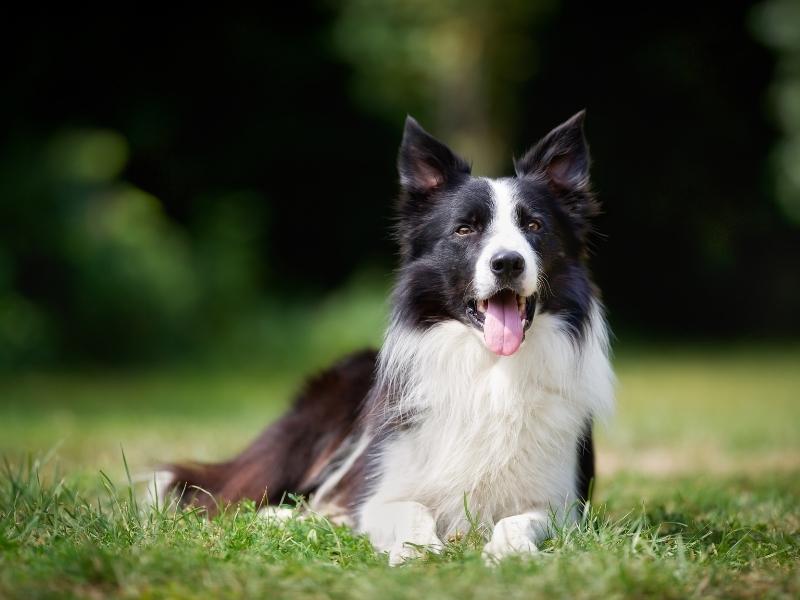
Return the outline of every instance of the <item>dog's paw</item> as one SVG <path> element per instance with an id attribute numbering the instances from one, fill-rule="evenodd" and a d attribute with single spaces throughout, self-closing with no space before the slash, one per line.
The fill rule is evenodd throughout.
<path id="1" fill-rule="evenodd" d="M 388 545 L 389 553 L 389 566 L 397 566 L 408 560 L 422 556 L 426 552 L 440 553 L 444 545 L 436 533 L 436 521 L 428 508 L 418 502 L 399 502 L 392 505 L 392 513 L 396 521 L 393 526 L 391 536 L 393 541 Z"/>
<path id="2" fill-rule="evenodd" d="M 440 539 L 435 535 L 427 539 L 418 541 L 398 542 L 389 550 L 389 566 L 398 566 L 409 560 L 421 557 L 427 552 L 438 553 L 442 552 L 443 545 Z"/>
<path id="3" fill-rule="evenodd" d="M 483 553 L 484 560 L 488 563 L 500 560 L 509 555 L 528 555 L 534 553 L 538 550 L 536 543 L 536 535 L 533 520 L 530 515 L 524 514 L 503 518 L 496 524 L 490 541 L 484 546 Z"/>
<path id="4" fill-rule="evenodd" d="M 389 566 L 397 566 L 408 560 L 421 557 L 427 552 L 440 553 L 443 547 L 443 543 L 436 534 L 434 521 L 429 518 L 427 512 L 420 512 L 420 516 L 405 539 L 399 539 L 389 550 Z"/>
<path id="5" fill-rule="evenodd" d="M 294 518 L 303 518 L 296 509 L 290 507 L 269 505 L 258 510 L 257 515 L 259 518 L 277 523 L 283 523 Z"/>

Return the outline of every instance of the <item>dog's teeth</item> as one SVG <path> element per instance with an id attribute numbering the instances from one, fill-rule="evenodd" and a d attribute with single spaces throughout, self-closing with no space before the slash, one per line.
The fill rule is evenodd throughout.
<path id="1" fill-rule="evenodd" d="M 480 300 L 477 305 L 477 308 L 479 312 L 484 313 L 486 312 L 486 301 L 484 300 Z"/>

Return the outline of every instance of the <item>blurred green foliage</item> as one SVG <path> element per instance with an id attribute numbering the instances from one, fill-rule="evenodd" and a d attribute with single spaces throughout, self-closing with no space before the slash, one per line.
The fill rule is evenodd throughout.
<path id="1" fill-rule="evenodd" d="M 254 355 L 273 357 L 273 365 L 301 357 L 329 360 L 356 345 L 379 344 L 387 308 L 388 274 L 368 266 L 356 272 L 348 283 L 321 301 L 310 301 L 306 293 L 293 298 L 286 289 L 260 290 L 263 258 L 258 255 L 259 223 L 252 216 L 262 210 L 263 199 L 248 193 L 219 194 L 206 202 L 191 228 L 182 227 L 167 215 L 160 200 L 121 178 L 128 152 L 127 141 L 116 132 L 88 130 L 60 132 L 29 154 L 30 163 L 15 166 L 34 175 L 30 181 L 17 177 L 19 185 L 30 184 L 25 203 L 4 203 L 2 217 L 6 227 L 0 248 L 0 365 L 15 366 L 57 359 L 146 362 L 190 351 L 193 359 L 201 358 L 198 346 L 231 361 L 250 361 Z M 13 282 L 27 279 L 37 300 L 32 300 L 15 290 Z"/>
<path id="2" fill-rule="evenodd" d="M 121 178 L 128 155 L 127 141 L 117 132 L 87 129 L 58 132 L 42 146 L 16 155 L 19 163 L 13 166 L 30 178 L 8 178 L 29 189 L 16 191 L 26 202 L 4 202 L 2 218 L 6 226 L 0 251 L 5 255 L 0 280 L 0 364 L 20 364 L 28 361 L 72 354 L 111 361 L 158 357 L 184 348 L 188 342 L 216 332 L 232 320 L 230 313 L 255 301 L 253 227 L 243 206 L 248 200 L 230 196 L 214 204 L 199 227 L 197 242 L 166 214 L 160 200 Z M 14 278 L 27 286 L 38 301 L 30 300 L 13 288 Z"/>
<path id="3" fill-rule="evenodd" d="M 495 176 L 508 170 L 508 142 L 513 125 L 519 118 L 520 102 L 519 85 L 535 74 L 537 50 L 532 32 L 545 15 L 554 9 L 552 0 L 504 0 L 488 3 L 477 0 L 445 0 L 438 2 L 419 0 L 342 0 L 333 32 L 337 48 L 355 68 L 354 87 L 356 96 L 366 110 L 375 111 L 398 123 L 409 112 L 473 160 L 476 171 Z"/>
<path id="4" fill-rule="evenodd" d="M 323 362 L 359 344 L 380 344 L 393 263 L 391 200 L 396 191 L 394 160 L 404 115 L 409 112 L 474 163 L 476 175 L 510 174 L 511 158 L 576 110 L 588 106 L 594 182 L 608 214 L 598 221 L 592 266 L 616 326 L 650 335 L 738 337 L 755 334 L 795 336 L 800 330 L 795 308 L 800 286 L 796 273 L 800 195 L 799 37 L 800 13 L 788 0 L 768 0 L 754 12 L 745 0 L 730 3 L 725 11 L 688 1 L 678 16 L 652 17 L 644 5 L 621 18 L 601 7 L 568 0 L 502 0 L 491 5 L 473 0 L 336 0 L 266 10 L 261 16 L 211 15 L 177 32 L 169 20 L 77 21 L 68 27 L 37 20 L 18 24 L 0 42 L 13 58 L 0 111 L 13 116 L 0 145 L 0 368 L 100 362 L 122 364 L 164 361 L 290 364 Z M 770 85 L 782 138 L 768 124 L 761 97 Z M 774 152 L 775 179 L 760 177 L 768 152 Z M 774 49 L 774 56 L 752 38 L 747 15 L 758 36 Z"/>
<path id="5" fill-rule="evenodd" d="M 753 16 L 753 25 L 757 35 L 777 53 L 776 71 L 771 93 L 775 116 L 783 137 L 775 145 L 772 162 L 775 175 L 776 197 L 787 217 L 800 227 L 800 4 L 794 0 L 767 0 L 758 6 Z"/>

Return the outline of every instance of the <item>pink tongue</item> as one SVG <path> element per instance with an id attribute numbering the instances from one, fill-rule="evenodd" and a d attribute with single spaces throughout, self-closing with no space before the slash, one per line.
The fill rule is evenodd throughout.
<path id="1" fill-rule="evenodd" d="M 505 290 L 487 300 L 487 307 L 484 324 L 484 337 L 487 347 L 493 352 L 499 355 L 508 356 L 516 352 L 521 344 L 523 335 L 522 324 L 519 313 L 516 296 L 512 291 Z"/>

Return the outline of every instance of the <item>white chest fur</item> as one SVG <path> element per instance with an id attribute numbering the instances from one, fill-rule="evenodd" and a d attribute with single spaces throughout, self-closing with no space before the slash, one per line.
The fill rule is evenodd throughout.
<path id="1" fill-rule="evenodd" d="M 397 501 L 417 501 L 432 510 L 440 536 L 448 536 L 468 528 L 464 505 L 487 526 L 502 518 L 536 508 L 561 512 L 574 502 L 576 479 L 576 444 L 589 419 L 608 415 L 613 405 L 613 376 L 608 362 L 606 329 L 599 307 L 594 306 L 585 338 L 578 344 L 566 333 L 559 317 L 549 314 L 538 314 L 523 346 L 513 357 L 497 357 L 488 351 L 474 330 L 456 322 L 443 323 L 423 333 L 394 329 L 389 332 L 381 359 L 380 374 L 399 400 L 388 417 L 408 420 L 410 427 L 399 430 L 382 448 L 377 488 L 363 508 Z"/>

